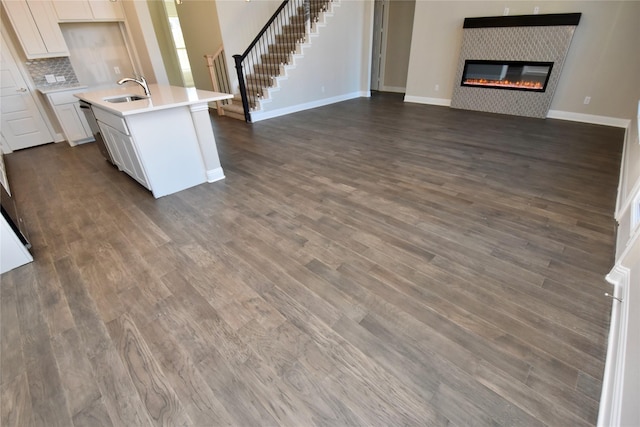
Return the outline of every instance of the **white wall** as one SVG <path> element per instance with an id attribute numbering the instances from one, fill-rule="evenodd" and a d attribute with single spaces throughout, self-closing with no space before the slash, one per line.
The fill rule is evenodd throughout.
<path id="1" fill-rule="evenodd" d="M 616 219 L 619 223 L 617 238 L 615 266 L 607 278 L 614 286 L 613 294 L 622 301 L 613 300 L 611 327 L 609 335 L 609 347 L 605 370 L 599 420 L 599 426 L 640 426 L 640 362 L 640 334 L 638 330 L 640 325 L 640 144 L 638 133 L 640 118 L 640 101 L 635 112 L 636 116 L 627 130 L 622 162 Z"/>
<path id="2" fill-rule="evenodd" d="M 574 36 L 551 107 L 554 112 L 569 112 L 575 115 L 611 117 L 630 120 L 640 93 L 637 77 L 640 73 L 640 57 L 637 46 L 640 39 L 640 2 L 636 1 L 509 1 L 417 1 L 416 5 L 406 95 L 412 98 L 437 101 L 445 105 L 451 98 L 454 82 L 456 66 L 461 45 L 464 17 L 501 16 L 507 6 L 511 15 L 532 14 L 535 6 L 539 7 L 539 13 L 565 13 L 582 12 L 582 17 Z M 583 102 L 585 96 L 591 96 L 591 102 L 587 106 Z M 434 88 L 439 84 L 439 92 Z"/>

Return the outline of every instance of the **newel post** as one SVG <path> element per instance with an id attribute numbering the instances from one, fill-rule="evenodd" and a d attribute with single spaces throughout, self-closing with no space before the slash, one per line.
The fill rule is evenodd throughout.
<path id="1" fill-rule="evenodd" d="M 248 101 L 244 77 L 242 61 L 243 59 L 242 55 L 237 54 L 233 56 L 235 63 L 235 67 L 237 72 L 239 88 L 242 100 L 245 118 L 245 122 L 250 122 L 249 104 Z"/>

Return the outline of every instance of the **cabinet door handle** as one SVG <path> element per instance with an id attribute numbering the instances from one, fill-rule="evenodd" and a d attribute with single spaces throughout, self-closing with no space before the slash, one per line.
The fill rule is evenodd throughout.
<path id="1" fill-rule="evenodd" d="M 22 93 L 29 91 L 25 88 L 21 88 L 16 90 L 18 92 L 24 92 Z"/>

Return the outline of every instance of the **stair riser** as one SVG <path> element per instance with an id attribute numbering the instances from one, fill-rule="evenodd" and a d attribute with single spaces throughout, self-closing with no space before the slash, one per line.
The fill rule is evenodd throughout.
<path id="1" fill-rule="evenodd" d="M 310 9 L 310 15 L 312 16 L 316 16 L 316 17 L 322 12 L 326 11 L 327 7 L 322 6 L 318 5 L 313 5 Z M 305 11 L 303 7 L 298 7 L 297 12 L 297 16 L 301 16 L 304 17 L 305 15 Z"/>
<path id="2" fill-rule="evenodd" d="M 285 34 L 289 34 L 294 33 L 292 34 L 300 33 L 304 33 L 305 31 L 305 27 L 304 22 L 303 24 L 289 25 L 285 25 L 282 29 L 282 33 Z"/>
<path id="3" fill-rule="evenodd" d="M 261 62 L 263 63 L 274 64 L 279 64 L 288 63 L 289 59 L 290 59 L 290 55 L 286 54 L 266 54 L 261 56 Z"/>
<path id="4" fill-rule="evenodd" d="M 273 76 L 278 76 L 282 74 L 282 70 L 280 64 L 259 64 L 254 66 L 254 71 L 257 73 Z"/>
<path id="5" fill-rule="evenodd" d="M 268 46 L 268 52 L 271 53 L 290 53 L 296 51 L 297 46 L 297 42 L 295 41 L 289 41 L 291 42 L 286 42 L 282 43 L 272 44 Z"/>
<path id="6" fill-rule="evenodd" d="M 253 79 L 247 79 L 246 86 L 249 87 L 258 87 L 262 88 L 267 87 L 272 87 L 274 83 L 272 79 L 270 78 L 268 79 L 255 80 Z"/>
<path id="7" fill-rule="evenodd" d="M 275 40 L 276 44 L 285 44 L 298 43 L 304 40 L 306 35 L 304 33 L 300 34 L 280 35 L 276 36 L 274 40 Z"/>

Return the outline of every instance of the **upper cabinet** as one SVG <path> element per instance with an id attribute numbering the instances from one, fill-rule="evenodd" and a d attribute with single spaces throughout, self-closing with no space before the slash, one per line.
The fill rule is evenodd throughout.
<path id="1" fill-rule="evenodd" d="M 51 1 L 47 0 L 1 0 L 27 58 L 31 59 L 53 57 L 69 56 L 69 52 L 57 20 L 55 10 Z"/>
<path id="2" fill-rule="evenodd" d="M 121 3 L 121 0 L 53 0 L 57 17 L 60 22 L 72 22 L 81 21 L 85 22 L 98 21 L 120 21 L 124 20 L 124 15 Z"/>

